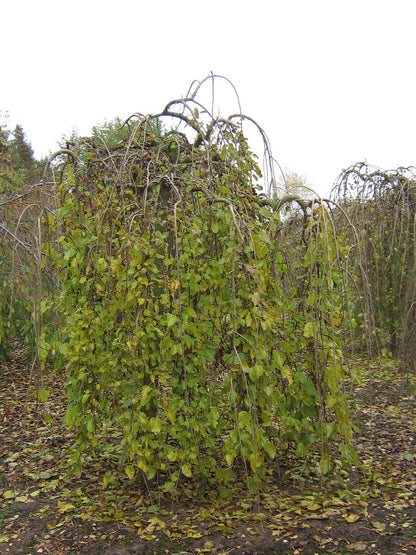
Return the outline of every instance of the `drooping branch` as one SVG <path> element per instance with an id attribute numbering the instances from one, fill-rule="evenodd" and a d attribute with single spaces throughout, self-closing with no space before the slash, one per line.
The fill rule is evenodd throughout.
<path id="1" fill-rule="evenodd" d="M 48 159 L 45 166 L 41 181 L 43 184 L 46 180 L 46 176 L 48 169 L 49 171 L 50 166 L 54 159 L 63 154 L 66 154 L 74 159 L 74 161 L 76 160 L 76 156 L 73 150 L 67 149 L 68 148 L 63 148 L 53 153 Z"/>

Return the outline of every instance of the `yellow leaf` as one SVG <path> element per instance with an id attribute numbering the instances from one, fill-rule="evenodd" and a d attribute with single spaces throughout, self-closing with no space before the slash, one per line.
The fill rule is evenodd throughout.
<path id="1" fill-rule="evenodd" d="M 306 505 L 306 509 L 307 509 L 310 511 L 315 511 L 321 508 L 322 505 L 319 503 L 311 501 Z"/>
<path id="2" fill-rule="evenodd" d="M 75 509 L 75 505 L 74 505 L 71 503 L 62 502 L 58 502 L 57 508 L 59 512 L 64 514 L 65 513 L 73 511 Z"/>
<path id="3" fill-rule="evenodd" d="M 22 496 L 17 496 L 15 499 L 16 502 L 24 503 L 28 503 L 32 501 L 31 500 L 28 495 L 20 495 Z"/>
<path id="4" fill-rule="evenodd" d="M 283 365 L 281 369 L 281 376 L 287 380 L 289 384 L 293 384 L 293 373 L 291 368 L 289 365 L 285 364 L 286 365 Z"/>
<path id="5" fill-rule="evenodd" d="M 6 499 L 11 499 L 15 498 L 16 495 L 14 491 L 12 490 L 7 490 L 3 493 L 3 497 Z"/>
<path id="6" fill-rule="evenodd" d="M 103 488 L 106 488 L 110 482 L 112 478 L 112 473 L 110 472 L 108 472 L 104 475 L 103 480 Z"/>
<path id="7" fill-rule="evenodd" d="M 142 389 L 141 395 L 144 402 L 146 401 L 149 395 L 152 390 L 152 387 L 148 385 L 144 385 Z"/>
<path id="8" fill-rule="evenodd" d="M 314 336 L 314 326 L 313 322 L 309 321 L 308 323 L 307 321 L 304 327 L 304 331 L 303 334 L 305 338 L 313 338 Z"/>
<path id="9" fill-rule="evenodd" d="M 233 464 L 235 456 L 234 453 L 228 452 L 230 453 L 226 453 L 225 458 L 228 466 L 231 467 Z"/>
<path id="10" fill-rule="evenodd" d="M 171 327 L 175 325 L 178 321 L 178 317 L 175 315 L 171 313 L 168 313 L 167 316 L 167 323 L 168 327 Z"/>
<path id="11" fill-rule="evenodd" d="M 189 478 L 192 476 L 192 470 L 190 464 L 186 463 L 187 464 L 182 465 L 181 469 L 184 475 Z"/>
<path id="12" fill-rule="evenodd" d="M 144 472 L 145 473 L 149 472 L 148 471 L 148 467 L 146 462 L 145 459 L 141 458 L 139 460 L 138 458 L 137 464 L 138 468 Z"/>
<path id="13" fill-rule="evenodd" d="M 362 552 L 363 552 L 367 551 L 368 547 L 368 545 L 366 542 L 360 541 L 358 542 L 348 544 L 349 551 L 350 550 Z"/>
<path id="14" fill-rule="evenodd" d="M 152 417 L 150 420 L 150 429 L 153 433 L 157 434 L 158 433 L 162 430 L 163 424 L 162 420 L 159 418 Z"/>
<path id="15" fill-rule="evenodd" d="M 48 390 L 44 389 L 39 389 L 34 392 L 34 396 L 36 400 L 42 403 L 47 402 L 50 396 L 50 392 Z"/>
<path id="16" fill-rule="evenodd" d="M 127 465 L 125 468 L 125 472 L 128 477 L 130 480 L 134 478 L 135 472 L 135 470 L 133 466 L 131 465 Z"/>
<path id="17" fill-rule="evenodd" d="M 188 538 L 200 538 L 204 535 L 200 532 L 196 531 L 191 531 L 187 534 Z"/>
<path id="18" fill-rule="evenodd" d="M 335 327 L 339 327 L 341 325 L 342 321 L 342 319 L 340 313 L 336 312 L 334 312 L 333 317 L 333 324 Z"/>
<path id="19" fill-rule="evenodd" d="M 357 522 L 360 518 L 360 516 L 356 514 L 350 514 L 345 516 L 344 515 L 345 520 L 350 523 L 352 523 Z"/>
<path id="20" fill-rule="evenodd" d="M 176 416 L 175 410 L 170 407 L 166 410 L 167 416 L 171 424 L 175 424 L 175 420 Z"/>

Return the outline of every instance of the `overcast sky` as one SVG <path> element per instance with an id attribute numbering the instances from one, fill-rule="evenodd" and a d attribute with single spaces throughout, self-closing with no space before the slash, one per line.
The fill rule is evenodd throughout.
<path id="1" fill-rule="evenodd" d="M 1 4 L 0 33 L 2 48 L 0 71 L 0 110 L 10 112 L 9 128 L 20 122 L 38 157 L 55 150 L 60 139 L 74 128 L 82 135 L 88 134 L 93 125 L 116 116 L 124 118 L 134 113 L 159 113 L 170 100 L 185 95 L 192 80 L 203 80 L 211 71 L 229 78 L 238 91 L 243 113 L 253 117 L 268 134 L 274 155 L 282 167 L 300 174 L 321 194 L 325 195 L 342 169 L 363 160 L 386 169 L 416 164 L 416 42 L 415 38 L 416 0 L 254 0 L 247 2 L 243 0 L 146 0 L 73 0 L 66 2 L 55 0 L 4 0 Z M 226 116 L 239 110 L 230 86 L 224 82 L 215 89 L 216 112 Z"/>

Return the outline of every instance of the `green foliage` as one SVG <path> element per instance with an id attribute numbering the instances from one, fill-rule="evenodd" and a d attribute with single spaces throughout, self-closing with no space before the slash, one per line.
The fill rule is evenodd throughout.
<path id="1" fill-rule="evenodd" d="M 30 144 L 26 141 L 24 131 L 18 124 L 13 132 L 0 128 L 0 359 L 4 360 L 8 356 L 13 340 L 23 340 L 28 348 L 29 356 L 33 356 L 35 349 L 35 333 L 34 322 L 37 312 L 35 307 L 40 303 L 39 275 L 38 268 L 40 264 L 38 216 L 41 212 L 39 190 L 29 186 L 40 178 L 40 163 L 35 160 Z"/>
<path id="2" fill-rule="evenodd" d="M 36 288 L 33 273 L 33 265 L 27 253 L 17 249 L 12 237 L 5 236 L 0 247 L 0 360 L 7 359 L 13 340 L 22 340 L 27 346 L 30 354 L 34 350 L 34 338 L 32 314 L 33 310 L 33 295 Z"/>
<path id="3" fill-rule="evenodd" d="M 280 244 L 281 215 L 275 204 L 262 196 L 256 183 L 260 173 L 237 120 L 203 121 L 190 102 L 188 118 L 181 112 L 173 114 L 185 127 L 185 131 L 155 132 L 152 118 L 138 119 L 128 137 L 107 147 L 94 137 L 82 141 L 82 157 L 65 165 L 57 216 L 60 243 L 50 254 L 59 271 L 61 287 L 60 304 L 63 337 L 58 348 L 66 366 L 68 405 L 66 421 L 78 434 L 72 453 L 73 470 L 81 472 L 83 456 L 92 449 L 109 463 L 120 463 L 128 478 L 140 477 L 175 495 L 180 480 L 209 480 L 226 493 L 229 483 L 243 472 L 250 488 L 257 489 L 292 444 L 298 457 L 312 456 L 318 449 L 318 471 L 325 474 L 330 468 L 330 443 L 341 442 L 341 455 L 352 461 L 350 422 L 340 384 L 344 369 L 341 352 L 339 270 L 335 236 L 322 206 L 306 215 L 305 246 Z M 293 276 L 289 275 L 289 264 L 297 265 Z M 192 143 L 189 138 L 189 129 L 197 133 Z M 80 143 L 74 145 L 74 153 L 81 152 Z M 45 342 L 46 352 L 56 348 Z M 172 117 L 171 104 L 164 113 Z"/>
<path id="4" fill-rule="evenodd" d="M 42 163 L 36 161 L 30 144 L 26 140 L 24 131 L 20 125 L 17 125 L 12 133 L 9 130 L 0 128 L 0 193 L 11 192 L 17 192 L 23 185 L 30 185 L 40 180 Z"/>
<path id="5" fill-rule="evenodd" d="M 41 249 L 41 243 L 44 238 L 44 212 L 47 206 L 45 192 L 40 186 L 20 188 L 20 194 L 4 194 L 0 196 L 0 325 L 0 358 L 7 358 L 13 341 L 18 340 L 26 345 L 29 359 L 39 358 L 37 349 L 40 345 L 40 338 L 42 323 L 41 306 L 42 298 L 56 286 L 51 281 L 48 269 L 43 267 L 44 254 Z"/>
<path id="6" fill-rule="evenodd" d="M 361 330 L 360 321 L 366 321 L 363 317 L 363 305 L 366 298 L 371 298 L 371 314 L 377 334 L 377 345 L 396 356 L 400 355 L 411 361 L 416 360 L 416 328 L 415 324 L 416 296 L 415 224 L 416 212 L 416 177 L 410 168 L 387 172 L 369 167 L 363 164 L 357 164 L 344 172 L 340 177 L 334 193 L 353 224 L 355 229 L 354 233 L 359 237 L 359 251 L 350 250 L 350 271 L 359 274 L 362 266 L 365 277 L 359 290 L 352 293 L 352 305 L 357 332 Z M 343 232 L 346 244 L 351 242 L 352 227 L 347 227 Z"/>
<path id="7" fill-rule="evenodd" d="M 16 339 L 22 339 L 28 346 L 33 348 L 34 343 L 33 330 L 31 326 L 31 304 L 27 294 L 27 290 L 19 280 L 10 285 L 10 274 L 6 274 L 3 266 L 0 270 L 3 275 L 3 279 L 1 284 L 0 305 L 0 360 L 6 360 L 10 352 L 12 341 Z"/>

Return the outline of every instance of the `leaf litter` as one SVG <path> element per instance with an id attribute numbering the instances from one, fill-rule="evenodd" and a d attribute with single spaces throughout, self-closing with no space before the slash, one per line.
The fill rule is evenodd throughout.
<path id="1" fill-rule="evenodd" d="M 0 367 L 0 497 L 2 501 L 0 513 L 0 550 L 5 553 L 88 553 L 92 554 L 167 553 L 305 553 L 368 553 L 372 554 L 411 553 L 416 552 L 416 376 L 414 371 L 405 371 L 392 361 L 370 361 L 354 360 L 353 367 L 357 380 L 352 380 L 348 395 L 356 427 L 355 447 L 360 457 L 360 464 L 347 470 L 337 470 L 330 479 L 323 481 L 289 458 L 270 478 L 270 488 L 253 498 L 248 496 L 244 486 L 224 498 L 216 491 L 196 492 L 191 476 L 177 499 L 156 497 L 149 492 L 134 488 L 130 480 L 115 482 L 106 468 L 102 468 L 92 459 L 80 479 L 66 475 L 65 454 L 74 439 L 63 423 L 65 404 L 62 378 L 50 368 L 43 379 L 41 396 L 35 378 L 31 380 L 24 351 L 16 345 L 14 356 Z"/>

